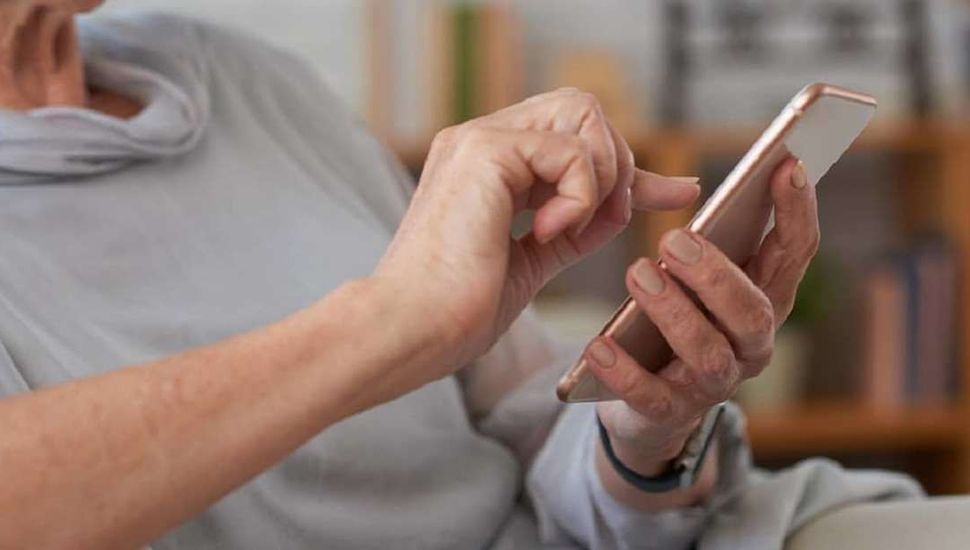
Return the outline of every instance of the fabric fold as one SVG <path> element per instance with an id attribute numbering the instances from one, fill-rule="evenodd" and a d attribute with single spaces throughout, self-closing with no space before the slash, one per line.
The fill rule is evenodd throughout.
<path id="1" fill-rule="evenodd" d="M 117 170 L 133 162 L 177 156 L 192 150 L 202 137 L 209 117 L 209 102 L 204 52 L 194 44 L 196 37 L 182 26 L 171 25 L 165 18 L 152 18 L 153 22 L 164 27 L 141 33 L 137 22 L 111 26 L 112 33 L 106 33 L 102 22 L 81 20 L 78 28 L 85 54 L 85 71 L 89 87 L 112 89 L 138 100 L 145 106 L 136 116 L 125 120 L 79 107 L 55 106 L 26 111 L 0 110 L 0 185 L 43 182 L 65 177 L 87 176 Z M 144 40 L 147 35 L 157 42 L 165 42 L 167 55 L 158 55 L 158 49 L 145 47 Z"/>

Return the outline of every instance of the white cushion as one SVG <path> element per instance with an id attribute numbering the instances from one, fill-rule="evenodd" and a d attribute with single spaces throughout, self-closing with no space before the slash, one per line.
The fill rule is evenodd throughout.
<path id="1" fill-rule="evenodd" d="M 823 516 L 796 532 L 786 546 L 786 550 L 829 549 L 877 550 L 914 549 L 939 550 L 964 550 L 970 547 L 970 497 L 950 497 L 918 501 L 907 501 L 854 505 Z"/>

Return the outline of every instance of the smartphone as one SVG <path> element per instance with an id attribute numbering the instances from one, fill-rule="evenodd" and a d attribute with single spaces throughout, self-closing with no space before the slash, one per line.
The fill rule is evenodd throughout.
<path id="1" fill-rule="evenodd" d="M 875 113 L 876 101 L 871 96 L 825 83 L 814 83 L 800 90 L 768 127 L 688 224 L 687 229 L 708 239 L 736 263 L 745 262 L 755 253 L 773 224 L 773 209 L 769 186 L 770 178 L 778 164 L 790 156 L 798 157 L 804 164 L 808 181 L 815 185 L 864 129 Z M 612 338 L 645 368 L 654 372 L 670 362 L 673 353 L 656 326 L 641 312 L 633 299 L 629 296 L 598 334 Z M 610 400 L 615 398 L 593 375 L 584 358 L 580 359 L 561 379 L 557 386 L 557 395 L 563 402 L 576 402 Z"/>

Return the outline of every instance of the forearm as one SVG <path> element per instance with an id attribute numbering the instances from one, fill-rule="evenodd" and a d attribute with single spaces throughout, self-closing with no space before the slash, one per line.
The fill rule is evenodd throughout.
<path id="1" fill-rule="evenodd" d="M 135 547 L 149 541 L 188 518 L 272 464 L 335 421 L 397 395 L 425 381 L 419 367 L 428 346 L 403 323 L 373 331 L 396 305 L 369 281 L 349 284 L 316 304 L 271 326 L 168 359 L 0 401 L 0 547 Z M 360 335 L 367 333 L 368 345 L 361 345 Z"/>

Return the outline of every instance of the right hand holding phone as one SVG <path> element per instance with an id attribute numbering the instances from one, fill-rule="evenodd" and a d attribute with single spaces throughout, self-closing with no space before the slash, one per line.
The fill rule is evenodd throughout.
<path id="1" fill-rule="evenodd" d="M 644 369 L 612 339 L 600 336 L 587 347 L 586 355 L 597 378 L 622 400 L 599 403 L 598 412 L 611 437 L 614 450 L 624 463 L 647 476 L 655 473 L 679 453 L 688 437 L 709 407 L 732 397 L 741 381 L 757 375 L 770 363 L 775 332 L 791 312 L 797 288 L 819 244 L 816 196 L 800 162 L 790 159 L 780 164 L 771 179 L 776 225 L 763 242 L 757 254 L 741 269 L 704 238 L 683 230 L 670 231 L 661 241 L 660 253 L 668 272 L 649 259 L 640 259 L 629 268 L 625 283 L 639 306 L 662 333 L 674 352 L 674 360 L 655 374 Z M 696 294 L 707 313 L 690 298 L 685 288 Z"/>

